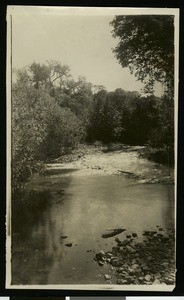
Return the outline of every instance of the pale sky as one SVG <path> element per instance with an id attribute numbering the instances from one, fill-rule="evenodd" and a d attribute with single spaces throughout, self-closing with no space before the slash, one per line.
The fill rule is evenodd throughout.
<path id="1" fill-rule="evenodd" d="M 141 90 L 142 84 L 136 80 L 134 76 L 130 75 L 129 69 L 123 69 L 117 61 L 112 51 L 117 42 L 112 36 L 111 32 L 112 28 L 108 23 L 113 20 L 113 16 L 75 16 L 31 15 L 14 15 L 12 25 L 13 31 L 13 67 L 17 68 L 21 68 L 30 64 L 34 61 L 41 64 L 48 60 L 59 60 L 62 64 L 66 64 L 70 67 L 72 76 L 76 78 L 80 75 L 86 77 L 87 81 L 97 85 L 104 85 L 108 91 L 118 88 L 122 88 L 126 90 Z"/>
<path id="2" fill-rule="evenodd" d="M 109 92 L 119 88 L 130 91 L 141 91 L 143 84 L 136 79 L 130 72 L 128 68 L 122 68 L 116 59 L 112 50 L 116 45 L 118 41 L 112 37 L 112 28 L 109 24 L 113 19 L 114 15 L 81 15 L 43 14 L 37 13 L 32 15 L 28 10 L 26 14 L 15 14 L 12 18 L 12 46 L 13 68 L 21 68 L 27 66 L 35 61 L 37 63 L 44 63 L 48 60 L 55 60 L 60 62 L 69 66 L 71 70 L 71 74 L 76 80 L 78 76 L 85 76 L 88 82 L 97 85 L 104 85 Z M 156 94 L 160 94 L 160 88 L 158 85 Z"/>

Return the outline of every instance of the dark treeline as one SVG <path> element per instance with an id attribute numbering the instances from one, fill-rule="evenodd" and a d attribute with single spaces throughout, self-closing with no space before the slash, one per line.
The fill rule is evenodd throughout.
<path id="1" fill-rule="evenodd" d="M 69 67 L 53 60 L 42 65 L 35 63 L 25 69 L 16 71 L 16 79 L 13 84 L 12 95 L 12 184 L 14 190 L 20 189 L 31 175 L 34 172 L 42 170 L 43 164 L 70 152 L 80 143 L 100 141 L 104 143 L 120 142 L 121 143 L 135 145 L 147 145 L 147 149 L 153 149 L 147 152 L 148 156 L 162 163 L 173 162 L 173 146 L 174 148 L 173 133 L 174 127 L 173 123 L 174 111 L 172 99 L 165 95 L 161 99 L 151 95 L 143 97 L 137 92 L 131 92 L 117 89 L 113 92 L 108 92 L 101 86 L 93 86 L 82 77 L 75 81 L 71 76 Z"/>

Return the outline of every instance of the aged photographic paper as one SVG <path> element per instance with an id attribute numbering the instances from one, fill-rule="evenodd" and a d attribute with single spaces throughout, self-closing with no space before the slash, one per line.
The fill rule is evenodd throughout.
<path id="1" fill-rule="evenodd" d="M 167 291 L 174 289 L 176 271 L 175 234 L 177 135 L 179 9 L 128 8 L 9 6 L 7 12 L 7 194 L 7 273 L 6 284 L 7 288 L 25 289 L 43 289 L 150 290 Z"/>

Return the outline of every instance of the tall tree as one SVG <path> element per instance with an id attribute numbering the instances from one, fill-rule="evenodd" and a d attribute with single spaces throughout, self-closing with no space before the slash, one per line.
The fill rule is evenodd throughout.
<path id="1" fill-rule="evenodd" d="M 152 90 L 155 82 L 157 81 L 163 83 L 166 89 L 173 93 L 174 79 L 174 17 L 171 15 L 130 15 L 124 16 L 120 15 L 115 17 L 111 23 L 113 27 L 113 36 L 119 38 L 119 42 L 115 49 L 113 50 L 122 67 L 129 67 L 131 73 L 134 73 L 138 80 L 140 80 L 145 83 L 145 88 L 150 91 Z"/>

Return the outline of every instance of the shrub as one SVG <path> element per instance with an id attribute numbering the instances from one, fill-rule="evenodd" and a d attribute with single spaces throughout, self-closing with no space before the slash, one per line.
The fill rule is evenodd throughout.
<path id="1" fill-rule="evenodd" d="M 56 157 L 67 152 L 71 147 L 72 149 L 82 137 L 84 132 L 80 123 L 75 115 L 68 109 L 62 109 L 43 87 L 37 89 L 29 83 L 28 77 L 21 76 L 13 86 L 12 95 L 12 175 L 12 183 L 13 191 L 23 188 L 24 184 L 32 174 L 32 173 L 41 169 L 45 160 L 46 159 Z"/>

